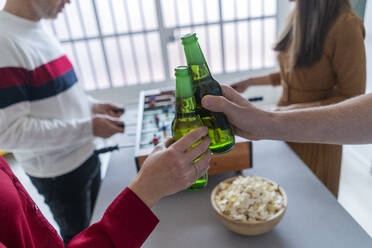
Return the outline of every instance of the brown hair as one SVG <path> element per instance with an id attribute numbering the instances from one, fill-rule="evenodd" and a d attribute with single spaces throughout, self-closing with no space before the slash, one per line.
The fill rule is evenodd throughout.
<path id="1" fill-rule="evenodd" d="M 287 49 L 291 41 L 294 40 L 293 48 L 290 55 L 291 59 L 292 69 L 308 66 L 310 66 L 319 60 L 322 56 L 325 39 L 328 32 L 331 26 L 342 10 L 347 10 L 351 11 L 351 8 L 349 0 L 297 0 L 295 9 L 291 13 L 288 18 L 287 24 L 274 47 L 274 50 L 283 52 Z"/>

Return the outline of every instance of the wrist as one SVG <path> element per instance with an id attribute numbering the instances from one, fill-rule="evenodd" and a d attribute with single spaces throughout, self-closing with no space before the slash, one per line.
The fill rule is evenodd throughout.
<path id="1" fill-rule="evenodd" d="M 283 117 L 285 114 L 284 112 L 270 111 L 263 111 L 262 117 L 263 121 L 261 122 L 262 132 L 262 138 L 264 139 L 277 140 L 283 140 L 284 138 L 283 129 L 284 131 L 283 125 L 285 122 Z"/>
<path id="2" fill-rule="evenodd" d="M 251 86 L 255 85 L 255 81 L 254 78 L 250 78 L 246 80 L 245 83 L 246 86 Z"/>
<path id="3" fill-rule="evenodd" d="M 161 197 L 158 197 L 154 191 L 150 189 L 152 188 L 150 187 L 146 187 L 146 185 L 143 185 L 137 178 L 133 180 L 133 181 L 129 186 L 129 187 L 149 208 L 151 208 L 159 201 Z"/>
<path id="4" fill-rule="evenodd" d="M 280 125 L 278 116 L 277 112 L 271 111 L 266 111 L 259 109 L 256 110 L 260 112 L 257 115 L 257 123 L 255 124 L 258 128 L 257 132 L 257 136 L 261 139 L 273 139 L 276 134 L 278 126 Z"/>

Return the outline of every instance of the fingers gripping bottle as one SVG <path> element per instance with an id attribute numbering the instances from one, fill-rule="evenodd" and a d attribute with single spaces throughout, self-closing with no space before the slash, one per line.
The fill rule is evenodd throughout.
<path id="1" fill-rule="evenodd" d="M 206 95 L 211 95 L 222 96 L 222 91 L 220 85 L 212 76 L 209 69 L 195 33 L 192 33 L 181 37 L 187 62 L 188 65 L 191 71 L 193 90 L 197 106 L 197 113 L 202 119 L 204 125 L 208 127 L 208 134 L 211 142 L 209 147 L 212 153 L 217 154 L 226 153 L 232 149 L 235 143 L 234 132 L 226 117 L 223 113 L 216 112 L 212 112 L 203 108 L 201 105 L 202 98 Z"/>
<path id="2" fill-rule="evenodd" d="M 172 132 L 174 140 L 178 140 L 189 132 L 195 129 L 204 126 L 199 116 L 196 112 L 196 102 L 193 94 L 192 85 L 190 74 L 188 67 L 184 66 L 179 66 L 175 69 L 176 83 L 176 110 L 175 117 L 172 123 Z M 190 191 L 197 191 L 205 187 L 207 183 L 207 173 L 206 173 L 194 182 L 187 190 Z M 191 149 L 200 143 L 201 139 L 194 144 L 188 149 Z M 194 162 L 199 161 L 203 155 L 194 160 Z"/>

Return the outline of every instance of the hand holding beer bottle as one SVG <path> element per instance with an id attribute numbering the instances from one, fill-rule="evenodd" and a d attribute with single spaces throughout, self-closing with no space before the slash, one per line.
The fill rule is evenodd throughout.
<path id="1" fill-rule="evenodd" d="M 222 94 L 221 88 L 218 82 L 212 77 L 195 33 L 186 35 L 181 38 L 185 53 L 187 62 L 191 70 L 193 90 L 196 102 L 196 112 L 201 118 L 204 125 L 208 127 L 208 134 L 211 142 L 209 147 L 212 153 L 219 154 L 225 153 L 231 150 L 235 144 L 234 133 L 232 128 L 224 114 L 219 112 L 212 112 L 203 108 L 201 104 L 202 98 L 206 95 L 212 95 L 221 96 Z"/>
<path id="2" fill-rule="evenodd" d="M 204 126 L 199 116 L 196 112 L 196 102 L 193 93 L 189 71 L 188 67 L 184 66 L 179 66 L 175 69 L 176 83 L 176 112 L 175 117 L 172 123 L 172 130 L 173 138 L 177 141 L 189 132 L 195 129 Z M 206 173 L 194 182 L 186 191 L 197 191 L 205 187 L 207 183 L 207 173 Z M 189 149 L 191 149 L 196 146 L 202 141 L 200 139 L 192 145 Z M 204 156 L 202 155 L 195 159 L 194 163 L 200 160 Z M 194 164 L 196 170 L 200 169 Z"/>

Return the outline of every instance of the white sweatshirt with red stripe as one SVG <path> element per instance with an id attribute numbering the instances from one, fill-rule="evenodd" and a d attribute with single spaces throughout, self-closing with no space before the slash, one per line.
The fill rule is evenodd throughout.
<path id="1" fill-rule="evenodd" d="M 81 88 L 72 65 L 63 52 L 59 43 L 52 35 L 48 33 L 40 22 L 32 22 L 0 10 L 0 149 L 12 152 L 28 174 L 37 177 L 53 177 L 65 174 L 75 169 L 92 155 L 94 148 L 91 118 L 91 112 L 92 106 L 87 96 Z"/>

